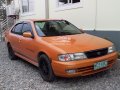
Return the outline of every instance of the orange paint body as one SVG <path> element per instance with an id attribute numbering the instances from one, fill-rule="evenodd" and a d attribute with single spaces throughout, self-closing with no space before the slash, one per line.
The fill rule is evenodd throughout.
<path id="1" fill-rule="evenodd" d="M 113 45 L 111 42 L 101 38 L 91 35 L 85 33 L 73 35 L 58 36 L 48 37 L 39 37 L 37 33 L 34 25 L 34 21 L 46 21 L 44 20 L 28 20 L 25 22 L 29 22 L 31 24 L 33 33 L 34 33 L 34 38 L 28 38 L 21 36 L 23 35 L 18 35 L 11 33 L 11 30 L 5 32 L 5 39 L 6 43 L 10 43 L 16 55 L 22 58 L 36 66 L 38 66 L 38 62 L 39 62 L 38 58 L 40 52 L 44 53 L 50 58 L 53 71 L 56 76 L 67 77 L 85 76 L 88 75 L 103 71 L 110 68 L 114 64 L 117 59 L 117 52 L 115 52 L 99 57 L 90 59 L 78 60 L 76 61 L 62 62 L 58 60 L 58 56 L 62 54 L 73 53 L 83 52 L 100 49 L 109 47 Z M 108 61 L 108 66 L 104 68 L 102 68 L 98 70 L 94 70 L 94 64 L 101 61 L 103 61 L 106 60 Z M 76 72 L 72 74 L 67 73 L 66 70 L 76 70 Z"/>

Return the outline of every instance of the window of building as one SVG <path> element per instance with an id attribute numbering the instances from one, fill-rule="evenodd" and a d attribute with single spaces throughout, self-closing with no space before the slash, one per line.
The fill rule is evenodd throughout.
<path id="1" fill-rule="evenodd" d="M 67 5 L 68 4 L 79 3 L 81 1 L 79 0 L 60 0 L 58 1 L 59 3 L 58 2 L 59 6 Z"/>
<path id="2" fill-rule="evenodd" d="M 21 0 L 22 2 L 22 13 L 34 12 L 34 0 Z"/>
<path id="3" fill-rule="evenodd" d="M 73 8 L 82 7 L 82 1 L 84 0 L 57 0 L 57 7 L 60 9 L 64 10 L 65 9 L 69 9 Z"/>

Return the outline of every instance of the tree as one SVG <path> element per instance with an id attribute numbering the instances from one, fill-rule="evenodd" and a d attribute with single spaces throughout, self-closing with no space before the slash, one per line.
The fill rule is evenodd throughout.
<path id="1" fill-rule="evenodd" d="M 6 17 L 6 11 L 5 4 L 5 0 L 0 0 L 0 19 L 3 19 L 3 21 Z"/>

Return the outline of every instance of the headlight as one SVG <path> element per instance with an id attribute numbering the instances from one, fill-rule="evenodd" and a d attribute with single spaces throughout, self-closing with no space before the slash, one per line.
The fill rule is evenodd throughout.
<path id="1" fill-rule="evenodd" d="M 108 53 L 111 53 L 116 51 L 116 49 L 114 45 L 108 48 Z"/>
<path id="2" fill-rule="evenodd" d="M 69 54 L 59 55 L 58 58 L 60 61 L 70 61 L 79 60 L 86 59 L 87 58 L 85 54 L 83 53 L 75 53 L 73 54 Z"/>

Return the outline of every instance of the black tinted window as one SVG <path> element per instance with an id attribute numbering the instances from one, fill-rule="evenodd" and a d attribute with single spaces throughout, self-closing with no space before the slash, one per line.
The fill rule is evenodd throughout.
<path id="1" fill-rule="evenodd" d="M 30 31 L 31 33 L 32 31 L 32 29 L 31 24 L 27 24 L 27 23 L 23 25 L 22 33 Z"/>
<path id="2" fill-rule="evenodd" d="M 73 3 L 77 3 L 81 1 L 79 0 L 73 0 Z"/>
<path id="3" fill-rule="evenodd" d="M 52 20 L 48 21 L 39 21 L 35 22 L 35 26 L 38 28 L 36 28 L 37 30 L 37 33 L 40 35 L 39 33 L 42 33 L 40 32 L 38 32 L 38 31 L 42 31 L 44 35 L 42 36 L 57 36 L 68 35 L 81 34 L 82 32 L 75 26 L 67 21 L 63 20 Z"/>
<path id="4" fill-rule="evenodd" d="M 21 35 L 22 34 L 22 30 L 23 24 L 18 24 L 12 29 L 12 33 L 13 33 Z"/>

